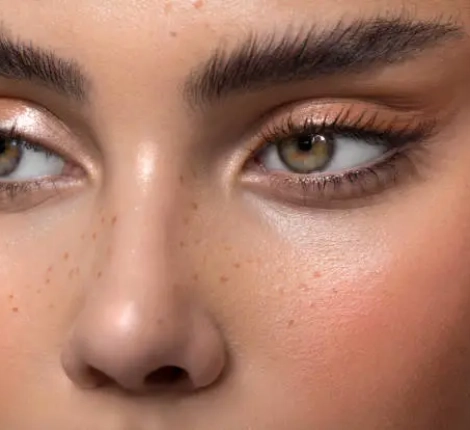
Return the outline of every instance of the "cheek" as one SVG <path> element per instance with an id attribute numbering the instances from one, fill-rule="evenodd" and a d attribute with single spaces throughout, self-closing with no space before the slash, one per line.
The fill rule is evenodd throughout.
<path id="1" fill-rule="evenodd" d="M 464 411 L 465 395 L 470 394 L 470 352 L 467 347 L 470 337 L 470 267 L 466 257 L 470 254 L 470 233 L 462 233 L 462 226 L 466 226 L 466 213 L 452 211 L 454 219 L 449 220 L 449 212 L 429 211 L 427 219 L 421 210 L 414 215 L 410 212 L 393 218 L 385 227 L 366 229 L 356 236 L 352 228 L 330 228 L 329 242 L 337 245 L 328 247 L 316 244 L 300 250 L 278 243 L 263 251 L 271 260 L 249 274 L 250 298 L 237 308 L 244 316 L 238 327 L 245 337 L 239 344 L 246 348 L 246 356 L 259 361 L 258 366 L 267 370 L 251 377 L 262 387 L 268 387 L 271 401 L 278 397 L 286 404 L 295 399 L 292 409 L 311 417 L 312 404 L 320 412 L 317 417 L 356 416 L 363 426 L 371 416 L 422 420 L 424 428 L 431 424 L 434 414 L 444 416 L 453 410 Z M 347 428 L 349 423 L 337 423 L 340 428 Z M 382 231 L 382 238 L 376 237 L 375 231 Z M 448 224 L 455 228 L 436 228 Z"/>
<path id="2" fill-rule="evenodd" d="M 77 260 L 77 246 L 66 247 L 52 240 L 48 236 L 12 241 L 0 251 L 0 274 L 2 281 L 0 285 L 0 324 L 1 330 L 0 345 L 0 398 L 5 399 L 0 405 L 6 408 L 9 400 L 14 401 L 23 397 L 29 386 L 33 387 L 43 384 L 43 379 L 57 374 L 58 360 L 60 353 L 60 346 L 70 326 L 74 304 L 77 298 L 81 276 Z M 71 238 L 66 231 L 55 231 L 53 237 Z M 80 239 L 69 240 L 69 245 L 76 245 Z M 8 230 L 17 233 L 22 230 L 17 227 Z"/>

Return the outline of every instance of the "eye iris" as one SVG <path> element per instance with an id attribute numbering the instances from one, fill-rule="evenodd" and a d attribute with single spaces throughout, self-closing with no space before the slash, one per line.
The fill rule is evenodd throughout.
<path id="1" fill-rule="evenodd" d="M 284 164 L 290 169 L 298 173 L 306 174 L 321 170 L 330 162 L 333 155 L 334 147 L 334 140 L 327 135 L 313 134 L 303 135 L 281 141 L 277 146 L 279 155 Z"/>
<path id="2" fill-rule="evenodd" d="M 20 144 L 17 140 L 11 139 L 0 139 L 0 177 L 8 175 L 14 172 L 18 165 L 20 161 L 22 153 Z"/>

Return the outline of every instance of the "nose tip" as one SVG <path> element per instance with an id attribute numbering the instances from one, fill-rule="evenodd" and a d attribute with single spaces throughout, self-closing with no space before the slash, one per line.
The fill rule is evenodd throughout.
<path id="1" fill-rule="evenodd" d="M 222 373 L 225 365 L 225 351 L 219 332 L 207 316 L 200 314 L 189 319 L 187 315 L 163 323 L 159 320 L 140 319 L 129 325 L 120 324 L 121 318 L 82 319 L 74 328 L 62 352 L 62 364 L 67 377 L 78 386 L 84 388 L 95 388 L 105 385 L 115 385 L 126 391 L 141 393 L 170 390 L 193 391 L 205 388 L 215 383 Z"/>

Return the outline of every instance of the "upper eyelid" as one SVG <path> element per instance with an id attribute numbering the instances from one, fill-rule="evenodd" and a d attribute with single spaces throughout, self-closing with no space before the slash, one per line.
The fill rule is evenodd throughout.
<path id="1" fill-rule="evenodd" d="M 91 176 L 97 176 L 96 160 L 98 157 L 89 150 L 95 145 L 88 145 L 83 142 L 83 137 L 78 135 L 69 127 L 67 123 L 45 107 L 19 99 L 9 98 L 0 98 L 0 129 L 6 134 L 13 129 L 16 136 L 27 142 L 43 148 L 63 158 L 67 161 L 81 167 Z"/>

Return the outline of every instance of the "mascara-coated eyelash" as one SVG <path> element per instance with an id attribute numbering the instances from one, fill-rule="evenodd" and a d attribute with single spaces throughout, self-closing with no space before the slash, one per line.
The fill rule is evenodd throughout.
<path id="1" fill-rule="evenodd" d="M 29 209 L 59 194 L 60 190 L 64 189 L 79 178 L 78 168 L 65 157 L 26 135 L 13 126 L 8 128 L 0 129 L 0 212 L 12 212 Z"/>
<path id="2" fill-rule="evenodd" d="M 361 139 L 372 144 L 380 142 L 390 145 L 391 148 L 397 148 L 411 142 L 418 142 L 426 139 L 433 131 L 435 127 L 435 121 L 427 121 L 416 124 L 412 124 L 413 121 L 405 126 L 398 126 L 393 118 L 387 121 L 379 121 L 379 116 L 378 112 L 367 115 L 366 111 L 362 113 L 359 117 L 352 120 L 349 117 L 351 110 L 347 109 L 337 113 L 332 120 L 328 118 L 323 119 L 319 124 L 310 117 L 305 118 L 303 122 L 296 122 L 293 115 L 289 115 L 284 121 L 279 124 L 274 123 L 268 126 L 267 129 L 260 131 L 259 140 L 265 143 L 252 149 L 253 155 L 263 149 L 263 147 L 275 143 L 283 138 L 299 136 L 305 134 L 315 134 L 330 133 L 356 139 Z"/>
<path id="3" fill-rule="evenodd" d="M 259 133 L 256 146 L 250 150 L 249 168 L 247 177 L 248 181 L 262 189 L 268 187 L 270 193 L 299 204 L 310 205 L 366 197 L 379 192 L 395 183 L 403 176 L 409 176 L 414 170 L 413 151 L 422 148 L 424 142 L 433 134 L 436 124 L 434 120 L 417 121 L 414 117 L 404 121 L 402 115 L 388 115 L 388 119 L 382 119 L 379 110 L 363 110 L 360 115 L 352 115 L 353 109 L 347 107 L 332 115 L 327 113 L 319 122 L 309 115 L 300 122 L 293 113 L 277 122 L 271 124 Z M 321 142 L 328 138 L 337 142 L 341 139 L 345 148 L 360 143 L 364 148 L 367 144 L 372 148 L 383 147 L 383 154 L 362 164 L 332 171 L 313 171 L 309 173 L 301 173 L 287 169 L 280 171 L 267 167 L 263 161 L 267 151 L 271 151 L 275 148 L 285 147 L 286 140 L 291 144 L 299 139 L 319 136 L 325 137 Z M 299 158 L 294 149 L 295 160 Z M 324 156 L 325 152 L 319 152 Z"/>

